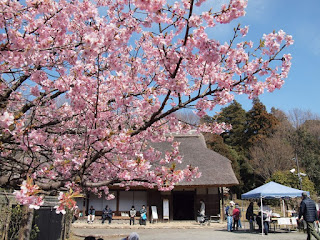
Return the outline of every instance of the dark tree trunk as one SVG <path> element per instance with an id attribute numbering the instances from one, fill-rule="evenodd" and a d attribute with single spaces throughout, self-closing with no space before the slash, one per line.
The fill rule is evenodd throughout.
<path id="1" fill-rule="evenodd" d="M 34 209 L 30 209 L 28 205 L 24 205 L 22 208 L 22 218 L 20 227 L 18 237 L 19 240 L 29 240 L 32 228 L 32 224 L 34 215 Z"/>
<path id="2" fill-rule="evenodd" d="M 1 225 L 0 235 L 0 239 L 3 240 L 7 240 L 8 238 L 9 224 L 10 226 L 11 214 L 12 210 L 11 207 L 11 203 L 7 204 L 9 205 L 5 205 L 1 206 L 1 214 L 4 214 L 1 216 L 3 221 Z"/>
<path id="3" fill-rule="evenodd" d="M 4 193 L 2 201 L 1 199 L 0 211 L 1 215 L 0 234 L 0 239 L 2 240 L 6 240 L 8 239 L 8 235 L 11 218 L 12 210 L 12 202 L 5 192 Z"/>

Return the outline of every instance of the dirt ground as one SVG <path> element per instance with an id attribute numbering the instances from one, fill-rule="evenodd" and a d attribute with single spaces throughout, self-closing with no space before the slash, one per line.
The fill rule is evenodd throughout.
<path id="1" fill-rule="evenodd" d="M 265 239 L 284 240 L 300 240 L 306 238 L 306 234 L 296 231 L 290 231 L 282 229 L 277 229 L 275 233 L 271 232 L 266 236 L 256 231 L 255 233 L 249 233 L 245 222 L 243 228 L 238 231 L 230 232 L 226 232 L 226 223 L 212 223 L 208 226 L 202 226 L 194 221 L 175 221 L 177 222 L 148 224 L 145 226 L 136 225 L 131 227 L 128 223 L 116 224 L 118 223 L 106 224 L 103 225 L 99 222 L 92 224 L 88 224 L 85 222 L 74 224 L 72 229 L 73 235 L 69 240 L 83 240 L 87 236 L 92 236 L 106 240 L 122 239 L 132 232 L 136 232 L 140 235 L 140 240 L 148 239 L 149 240 L 186 240 L 190 239 L 205 240 L 236 240 L 240 239 L 249 240 Z"/>

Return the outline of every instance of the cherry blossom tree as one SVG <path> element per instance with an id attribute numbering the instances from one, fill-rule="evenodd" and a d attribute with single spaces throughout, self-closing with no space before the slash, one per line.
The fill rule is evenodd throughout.
<path id="1" fill-rule="evenodd" d="M 291 65 L 291 54 L 282 54 L 282 50 L 293 43 L 292 37 L 281 30 L 264 35 L 257 45 L 245 38 L 249 27 L 237 25 L 229 42 L 222 43 L 209 37 L 210 30 L 219 24 L 228 24 L 233 20 L 244 15 L 247 2 L 243 0 L 232 0 L 215 12 L 211 8 L 199 13 L 204 0 L 185 0 L 174 2 L 161 0 L 5 0 L 0 2 L 0 161 L 0 186 L 7 188 L 22 187 L 16 194 L 19 201 L 32 207 L 39 206 L 42 201 L 38 194 L 48 194 L 67 189 L 67 195 L 60 194 L 61 203 L 56 210 L 62 213 L 65 206 L 74 206 L 69 200 L 80 192 L 87 191 L 98 193 L 104 192 L 111 199 L 108 186 L 115 184 L 125 187 L 141 185 L 149 188 L 156 187 L 160 190 L 171 190 L 176 183 L 201 176 L 196 167 L 187 166 L 184 170 L 175 166 L 183 160 L 179 154 L 179 143 L 173 142 L 170 132 L 187 132 L 193 127 L 179 121 L 174 114 L 181 109 L 193 109 L 200 118 L 217 106 L 230 103 L 237 94 L 246 94 L 250 98 L 256 97 L 266 90 L 271 92 L 282 87 Z M 163 155 L 150 146 L 149 142 L 172 141 L 172 151 Z M 224 123 L 196 126 L 199 131 L 209 131 L 220 134 L 227 127 Z"/>

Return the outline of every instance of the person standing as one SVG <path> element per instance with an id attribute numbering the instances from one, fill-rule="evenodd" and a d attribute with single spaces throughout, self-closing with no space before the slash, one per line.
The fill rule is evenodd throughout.
<path id="1" fill-rule="evenodd" d="M 205 209 L 205 204 L 203 200 L 201 198 L 200 203 L 200 208 L 198 212 L 197 219 L 197 220 L 200 224 L 204 224 L 206 222 Z"/>
<path id="2" fill-rule="evenodd" d="M 236 206 L 234 207 L 239 209 L 239 213 L 238 226 L 240 228 L 242 228 L 241 219 L 242 214 L 241 211 L 240 207 L 238 203 L 237 203 L 234 205 Z"/>
<path id="3" fill-rule="evenodd" d="M 253 202 L 250 202 L 250 203 L 247 209 L 246 214 L 246 218 L 249 222 L 250 228 L 250 232 L 253 232 L 254 231 L 253 226 L 254 217 L 253 206 Z"/>
<path id="4" fill-rule="evenodd" d="M 203 200 L 201 198 L 200 203 L 200 207 L 199 214 L 204 217 L 205 215 L 205 204 Z"/>
<path id="5" fill-rule="evenodd" d="M 147 211 L 144 204 L 143 206 L 142 204 L 142 208 L 140 210 L 140 217 L 141 215 L 140 220 L 140 225 L 146 225 L 147 215 Z"/>
<path id="6" fill-rule="evenodd" d="M 237 204 L 236 206 L 233 210 L 232 216 L 233 218 L 233 230 L 238 230 L 239 225 L 240 211 L 238 207 L 237 208 Z"/>
<path id="7" fill-rule="evenodd" d="M 307 240 L 311 240 L 311 233 L 316 239 L 320 240 L 320 236 L 319 235 L 316 231 L 314 227 L 314 222 L 317 221 L 318 221 L 318 217 L 316 207 L 315 202 L 309 198 L 306 192 L 303 192 L 302 195 L 302 201 L 300 205 L 299 216 L 298 215 L 298 220 L 299 222 L 302 216 L 303 216 L 304 221 L 307 223 L 307 233 L 308 235 Z"/>
<path id="8" fill-rule="evenodd" d="M 272 212 L 271 208 L 267 205 L 264 205 L 260 206 L 260 212 L 261 210 L 263 217 L 263 221 L 262 219 L 264 230 L 263 228 L 265 235 L 268 235 L 269 230 L 270 226 L 270 224 Z"/>
<path id="9" fill-rule="evenodd" d="M 91 206 L 88 212 L 88 223 L 93 223 L 95 216 L 95 210 L 92 205 Z"/>
<path id="10" fill-rule="evenodd" d="M 233 207 L 234 203 L 235 202 L 231 201 L 229 206 L 226 208 L 227 224 L 227 231 L 230 231 L 228 232 L 232 231 L 232 225 L 233 211 Z"/>
<path id="11" fill-rule="evenodd" d="M 132 206 L 129 213 L 130 217 L 130 226 L 131 224 L 134 225 L 134 221 L 136 216 L 136 211 L 134 206 Z"/>

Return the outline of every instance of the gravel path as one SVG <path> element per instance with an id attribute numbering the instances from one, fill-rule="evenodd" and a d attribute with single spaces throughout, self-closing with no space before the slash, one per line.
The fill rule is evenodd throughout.
<path id="1" fill-rule="evenodd" d="M 99 223 L 93 224 L 87 224 L 83 223 L 74 224 L 72 231 L 74 235 L 79 237 L 76 239 L 84 239 L 85 236 L 92 236 L 99 237 L 105 240 L 110 239 L 121 239 L 133 232 L 137 232 L 139 235 L 141 240 L 186 240 L 190 239 L 203 240 L 235 240 L 239 239 L 252 240 L 260 239 L 289 240 L 302 240 L 307 238 L 306 234 L 301 232 L 295 231 L 288 232 L 283 230 L 277 230 L 276 233 L 271 232 L 267 236 L 260 233 L 250 233 L 245 230 L 241 230 L 233 232 L 226 232 L 226 223 L 214 223 L 209 226 L 200 226 L 194 222 L 173 222 L 169 223 L 165 223 L 149 224 L 146 226 L 134 225 L 136 226 L 130 226 L 127 224 L 107 224 L 103 225 Z"/>

